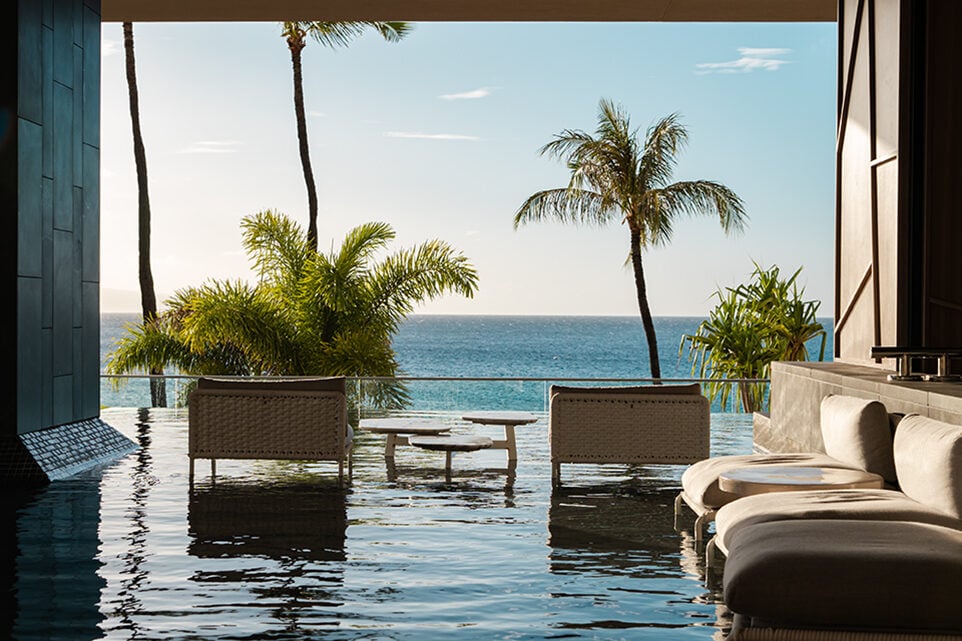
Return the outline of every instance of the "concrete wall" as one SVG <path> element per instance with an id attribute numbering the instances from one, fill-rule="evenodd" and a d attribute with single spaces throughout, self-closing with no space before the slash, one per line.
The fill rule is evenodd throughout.
<path id="1" fill-rule="evenodd" d="M 819 363 L 773 362 L 771 376 L 772 386 L 770 419 L 766 422 L 757 420 L 754 425 L 755 447 L 762 451 L 785 452 L 825 451 L 819 427 L 819 410 L 821 399 L 830 394 L 841 394 L 882 401 L 890 412 L 917 413 L 962 426 L 962 383 L 889 382 L 886 377 L 892 370 L 846 363 Z"/>

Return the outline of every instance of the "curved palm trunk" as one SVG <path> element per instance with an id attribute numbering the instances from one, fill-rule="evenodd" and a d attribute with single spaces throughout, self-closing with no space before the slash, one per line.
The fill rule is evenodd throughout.
<path id="1" fill-rule="evenodd" d="M 301 39 L 288 39 L 288 44 L 291 54 L 293 74 L 293 89 L 295 113 L 300 157 L 308 196 L 309 214 L 307 236 L 309 244 L 316 250 L 317 246 L 317 227 L 318 201 L 309 153 L 305 110 L 304 103 L 301 56 L 305 40 Z"/>
<path id="2" fill-rule="evenodd" d="M 633 268 L 639 309 L 647 340 L 652 378 L 660 379 L 661 375 L 656 336 L 650 309 L 647 298 L 647 292 L 641 253 L 641 236 L 638 230 L 632 228 L 630 246 L 631 261 Z"/>
<path id="3" fill-rule="evenodd" d="M 136 78 L 132 22 L 123 22 L 126 69 L 136 171 L 138 187 L 139 278 L 141 293 L 142 316 L 145 323 L 152 322 L 157 316 L 157 305 L 150 259 L 150 208 L 147 179 L 146 158 L 139 117 L 139 95 Z M 150 383 L 152 407 L 166 407 L 166 389 L 164 380 L 152 378 Z M 151 369 L 150 374 L 164 374 L 162 369 Z"/>

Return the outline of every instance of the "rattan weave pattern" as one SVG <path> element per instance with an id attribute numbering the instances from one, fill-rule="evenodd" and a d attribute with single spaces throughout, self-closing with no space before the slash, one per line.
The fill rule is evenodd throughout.
<path id="1" fill-rule="evenodd" d="M 892 631 L 872 631 L 809 629 L 743 628 L 732 633 L 728 638 L 732 641 L 958 641 L 962 640 L 962 635 L 943 635 L 935 633 Z"/>
<path id="2" fill-rule="evenodd" d="M 346 457 L 347 420 L 346 399 L 342 393 L 314 391 L 255 391 L 197 390 L 191 397 L 189 408 L 189 457 L 194 458 L 223 458 L 328 460 L 343 461 Z"/>
<path id="3" fill-rule="evenodd" d="M 710 449 L 710 402 L 702 395 L 656 394 L 583 394 L 567 392 L 552 395 L 549 416 L 549 436 L 552 463 L 643 463 L 676 464 L 692 463 L 708 457 Z"/>

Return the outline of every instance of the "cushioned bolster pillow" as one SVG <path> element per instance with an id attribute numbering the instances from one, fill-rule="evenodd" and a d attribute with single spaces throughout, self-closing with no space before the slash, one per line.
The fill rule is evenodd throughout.
<path id="1" fill-rule="evenodd" d="M 895 435 L 895 460 L 900 489 L 907 495 L 915 500 L 940 510 L 956 518 L 962 519 L 962 427 L 911 413 L 900 422 Z"/>
<path id="2" fill-rule="evenodd" d="M 892 424 L 886 407 L 879 401 L 841 395 L 829 395 L 822 400 L 820 407 L 820 425 L 826 453 L 838 460 L 857 468 L 880 475 L 890 484 L 897 481 L 893 452 Z"/>

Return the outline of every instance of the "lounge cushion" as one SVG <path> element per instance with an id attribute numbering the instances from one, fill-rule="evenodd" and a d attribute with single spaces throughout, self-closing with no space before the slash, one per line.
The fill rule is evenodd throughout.
<path id="1" fill-rule="evenodd" d="M 896 521 L 915 521 L 962 530 L 962 521 L 940 511 L 920 503 L 897 491 L 880 489 L 835 489 L 763 494 L 745 497 L 719 509 L 716 516 L 716 543 L 723 552 L 728 552 L 733 540 L 746 528 L 761 523 L 792 520 L 830 519 Z"/>
<path id="2" fill-rule="evenodd" d="M 682 480 L 686 501 L 696 503 L 692 508 L 716 509 L 736 499 L 737 495 L 722 491 L 717 483 L 719 475 L 733 469 L 752 466 L 817 466 L 837 468 L 849 468 L 845 464 L 823 453 L 786 453 L 784 454 L 766 454 L 732 455 L 708 458 L 691 465 L 683 472 Z"/>
<path id="3" fill-rule="evenodd" d="M 908 414 L 900 423 L 895 435 L 894 451 L 900 489 L 911 498 L 962 520 L 962 426 L 950 424 L 916 414 Z"/>
<path id="4" fill-rule="evenodd" d="M 823 399 L 820 405 L 820 427 L 826 454 L 852 467 L 879 474 L 890 484 L 896 483 L 896 474 L 893 453 L 893 435 L 888 411 L 880 401 L 841 395 L 829 395 Z"/>
<path id="5" fill-rule="evenodd" d="M 903 522 L 846 520 L 799 520 L 759 524 L 742 529 L 732 543 L 723 581 L 725 603 L 733 612 L 785 627 L 943 631 L 962 632 L 962 608 L 959 604 L 959 582 L 962 575 L 962 532 L 930 524 Z"/>

